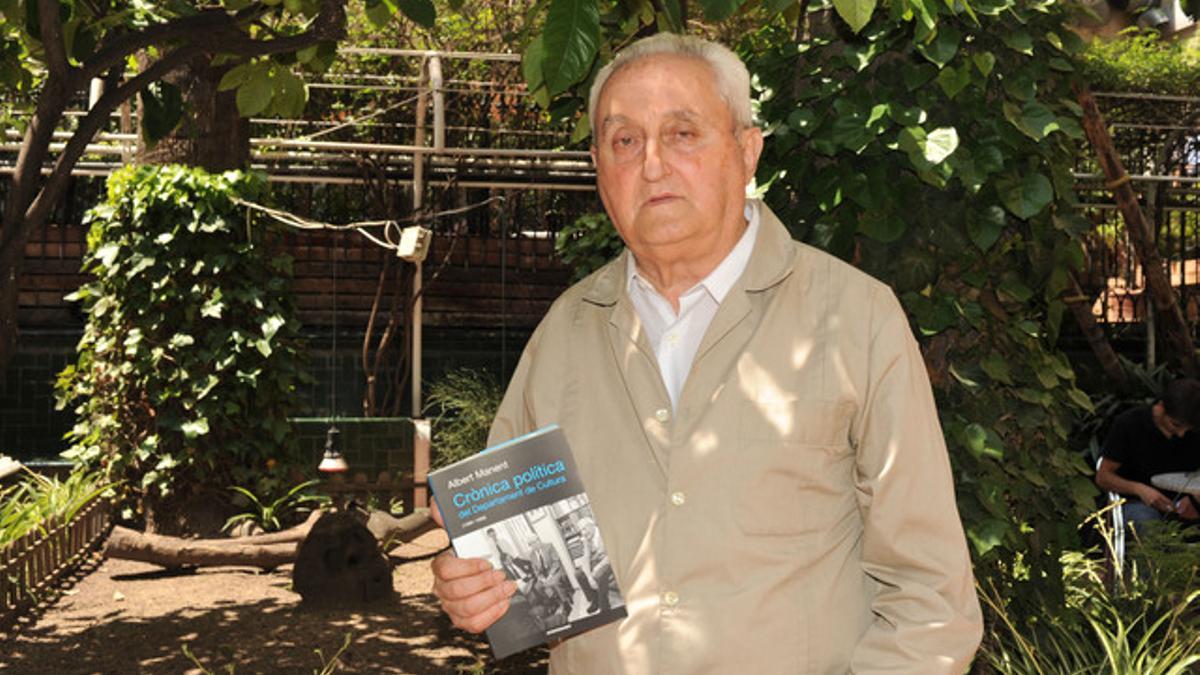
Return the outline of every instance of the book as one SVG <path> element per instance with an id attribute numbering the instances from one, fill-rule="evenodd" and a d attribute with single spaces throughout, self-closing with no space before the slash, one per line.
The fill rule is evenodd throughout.
<path id="1" fill-rule="evenodd" d="M 430 473 L 427 477 L 457 556 L 489 559 L 495 569 L 502 569 L 518 587 L 505 614 L 486 631 L 497 660 L 547 641 L 564 638 L 626 617 L 625 606 L 585 490 L 562 429 L 552 425 L 487 449 L 476 455 Z"/>

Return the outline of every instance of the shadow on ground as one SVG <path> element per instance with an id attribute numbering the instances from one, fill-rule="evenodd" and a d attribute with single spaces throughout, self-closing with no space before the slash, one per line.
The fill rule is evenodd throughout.
<path id="1" fill-rule="evenodd" d="M 70 635 L 36 626 L 24 630 L 5 659 L 5 671 L 17 673 L 69 673 L 202 672 L 184 653 L 184 645 L 207 670 L 222 673 L 232 664 L 236 673 L 311 673 L 322 671 L 322 658 L 313 650 L 320 649 L 327 660 L 337 652 L 348 633 L 353 641 L 340 658 L 341 672 L 380 673 L 451 673 L 472 668 L 487 651 L 487 643 L 454 629 L 427 597 L 393 599 L 367 611 L 358 610 L 310 609 L 269 600 L 206 609 L 202 611 L 180 610 L 151 619 L 122 619 L 102 611 L 92 618 L 96 625 Z M 536 651 L 495 662 L 485 658 L 484 673 L 539 673 L 545 671 L 545 652 Z"/>
<path id="2" fill-rule="evenodd" d="M 547 652 L 540 648 L 496 662 L 484 638 L 454 629 L 429 592 L 432 581 L 427 558 L 446 544 L 431 534 L 423 546 L 415 544 L 394 569 L 396 593 L 391 599 L 349 609 L 306 607 L 292 590 L 290 565 L 268 573 L 244 568 L 204 568 L 183 574 L 132 561 L 106 560 L 80 571 L 11 634 L 0 637 L 0 672 L 45 674 L 212 673 L 242 675 L 253 673 L 318 673 L 351 635 L 351 645 L 340 655 L 338 673 L 457 673 L 507 674 L 546 673 Z M 185 647 L 199 664 L 185 654 Z"/>

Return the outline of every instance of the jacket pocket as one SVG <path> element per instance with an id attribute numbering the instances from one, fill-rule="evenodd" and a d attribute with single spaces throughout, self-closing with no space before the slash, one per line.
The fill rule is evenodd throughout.
<path id="1" fill-rule="evenodd" d="M 842 403 L 794 399 L 785 401 L 747 402 L 741 415 L 734 504 L 734 517 L 740 529 L 747 535 L 785 536 L 821 531 L 852 514 L 854 507 L 853 455 L 848 442 L 850 406 Z"/>

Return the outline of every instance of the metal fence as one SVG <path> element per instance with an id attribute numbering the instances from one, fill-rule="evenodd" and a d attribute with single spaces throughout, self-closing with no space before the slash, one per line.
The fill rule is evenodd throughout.
<path id="1" fill-rule="evenodd" d="M 1152 231 L 1189 324 L 1194 328 L 1200 320 L 1200 97 L 1102 93 L 1096 96 Z M 1081 213 L 1094 225 L 1086 241 L 1088 265 L 1081 280 L 1085 291 L 1094 299 L 1093 314 L 1119 335 L 1145 334 L 1145 324 L 1153 325 L 1153 309 L 1146 291 L 1145 276 L 1134 253 L 1121 215 L 1090 153 L 1086 151 L 1076 174 Z"/>
<path id="2" fill-rule="evenodd" d="M 107 499 L 96 498 L 69 520 L 53 517 L 47 520 L 35 531 L 27 534 L 0 549 L 0 631 L 6 631 L 15 623 L 21 614 L 39 603 L 50 588 L 80 564 L 109 531 L 111 525 Z"/>

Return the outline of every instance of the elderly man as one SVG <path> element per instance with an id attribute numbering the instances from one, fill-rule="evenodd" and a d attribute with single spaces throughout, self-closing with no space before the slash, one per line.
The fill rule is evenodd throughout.
<path id="1" fill-rule="evenodd" d="M 550 653 L 553 673 L 962 673 L 981 637 L 981 620 L 947 457 L 923 362 L 902 310 L 890 289 L 838 260 L 795 241 L 767 207 L 744 197 L 764 140 L 751 121 L 748 71 L 729 49 L 693 38 L 661 34 L 628 46 L 599 74 L 591 91 L 592 151 L 604 206 L 628 248 L 623 255 L 561 295 L 531 338 L 491 430 L 494 443 L 551 423 L 559 423 L 570 441 L 628 611 L 627 618 L 556 644 Z M 513 586 L 483 561 L 441 556 L 434 562 L 435 592 L 456 626 L 481 631 L 503 614 Z"/>

